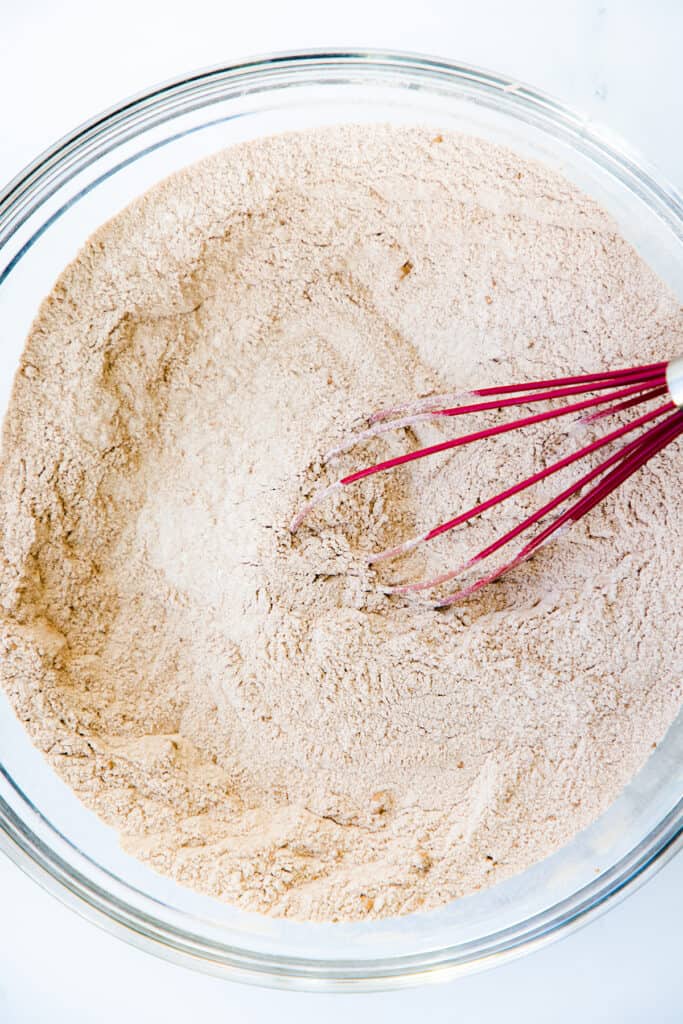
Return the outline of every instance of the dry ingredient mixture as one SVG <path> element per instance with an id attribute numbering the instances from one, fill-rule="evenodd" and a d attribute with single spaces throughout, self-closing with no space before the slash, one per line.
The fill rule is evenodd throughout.
<path id="1" fill-rule="evenodd" d="M 247 909 L 302 919 L 357 920 L 430 908 L 508 877 L 555 850 L 606 808 L 646 759 L 677 713 L 683 687 L 679 573 L 683 558 L 680 452 L 667 451 L 561 540 L 495 586 L 445 613 L 383 594 L 363 555 L 451 515 L 577 443 L 566 425 L 517 434 L 365 482 L 319 509 L 292 538 L 286 524 L 315 487 L 343 471 L 441 437 L 445 428 L 429 424 L 373 441 L 327 468 L 318 456 L 376 408 L 428 392 L 651 361 L 683 351 L 683 320 L 677 303 L 591 200 L 553 172 L 485 142 L 421 130 L 364 126 L 293 134 L 238 146 L 166 180 L 99 230 L 60 278 L 31 329 L 5 425 L 0 476 L 0 641 L 4 687 L 36 744 L 84 802 L 119 831 L 124 849 L 186 885 Z M 541 500 L 528 493 L 509 509 L 382 570 L 379 582 L 445 568 Z"/>

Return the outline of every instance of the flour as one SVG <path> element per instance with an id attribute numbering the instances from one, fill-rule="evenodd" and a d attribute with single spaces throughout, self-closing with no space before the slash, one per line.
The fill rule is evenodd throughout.
<path id="1" fill-rule="evenodd" d="M 274 138 L 231 149 L 163 182 L 98 231 L 56 284 L 31 330 L 5 423 L 0 481 L 0 635 L 3 683 L 34 741 L 84 802 L 119 831 L 124 849 L 186 885 L 247 909 L 317 921 L 378 917 L 431 908 L 517 873 L 567 842 L 612 802 L 675 718 L 681 698 L 680 569 L 683 559 L 680 449 L 667 451 L 556 544 L 474 599 L 443 614 L 382 592 L 382 584 L 449 568 L 560 488 L 565 477 L 402 560 L 369 569 L 366 556 L 454 514 L 577 444 L 563 426 L 526 431 L 372 478 L 329 498 L 292 537 L 286 525 L 315 488 L 356 467 L 447 436 L 453 426 L 427 424 L 372 440 L 323 467 L 319 457 L 375 410 L 430 392 L 653 361 L 683 351 L 683 319 L 673 298 L 590 200 L 553 173 L 483 141 L 366 125 Z"/>

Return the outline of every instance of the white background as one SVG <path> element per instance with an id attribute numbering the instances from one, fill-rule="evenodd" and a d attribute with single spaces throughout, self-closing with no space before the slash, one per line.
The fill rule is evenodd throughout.
<path id="1" fill-rule="evenodd" d="M 680 188 L 683 183 L 683 144 L 680 64 L 683 38 L 683 4 L 676 0 L 569 0 L 561 4 L 529 0 L 427 0 L 247 1 L 241 4 L 203 0 L 120 0 L 107 6 L 82 0 L 0 0 L 0 186 L 50 142 L 99 110 L 140 89 L 192 69 L 269 51 L 313 47 L 370 46 L 419 50 L 494 69 L 544 89 L 622 136 Z M 346 1020 L 411 1022 L 417 1017 L 473 1024 L 492 1022 L 650 1024 L 682 1021 L 683 857 L 679 857 L 636 894 L 581 932 L 534 955 L 488 973 L 410 992 L 352 996 L 326 996 L 257 990 L 202 977 L 140 953 L 77 918 L 0 857 L 0 1024 L 32 1022 L 184 1024 L 189 1020 L 330 1022 Z"/>

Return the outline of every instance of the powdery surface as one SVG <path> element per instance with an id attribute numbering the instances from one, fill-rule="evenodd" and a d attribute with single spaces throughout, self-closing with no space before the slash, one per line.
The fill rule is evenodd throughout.
<path id="1" fill-rule="evenodd" d="M 669 450 L 562 540 L 476 599 L 442 614 L 383 594 L 362 556 L 438 521 L 577 443 L 562 427 L 539 428 L 368 481 L 313 514 L 293 540 L 285 527 L 296 509 L 327 476 L 447 435 L 432 424 L 377 440 L 323 469 L 317 457 L 374 409 L 426 392 L 649 361 L 683 350 L 683 323 L 678 305 L 595 206 L 559 176 L 481 141 L 414 130 L 346 127 L 271 139 L 229 150 L 159 185 L 96 233 L 45 302 L 30 334 L 5 425 L 0 485 L 2 675 L 10 698 L 37 745 L 84 802 L 118 830 L 125 849 L 187 885 L 248 909 L 308 919 L 348 919 L 392 915 L 433 907 L 520 871 L 565 843 L 614 799 L 674 719 L 681 699 L 680 570 L 683 558 L 681 457 Z M 538 494 L 405 560 L 384 566 L 379 582 L 446 568 L 540 501 Z"/>

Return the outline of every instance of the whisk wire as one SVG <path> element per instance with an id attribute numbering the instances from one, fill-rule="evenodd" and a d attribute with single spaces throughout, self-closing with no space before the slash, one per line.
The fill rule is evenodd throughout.
<path id="1" fill-rule="evenodd" d="M 414 412 L 434 410 L 448 398 L 459 401 L 466 397 L 502 395 L 522 391 L 530 391 L 567 385 L 584 384 L 584 391 L 595 390 L 594 385 L 601 381 L 616 383 L 623 383 L 626 378 L 642 379 L 651 373 L 655 376 L 664 377 L 668 363 L 662 361 L 638 367 L 632 367 L 600 372 L 505 385 L 499 385 L 441 396 L 429 396 L 417 403 L 412 403 L 376 411 L 369 418 L 368 422 L 371 424 L 413 411 Z"/>

